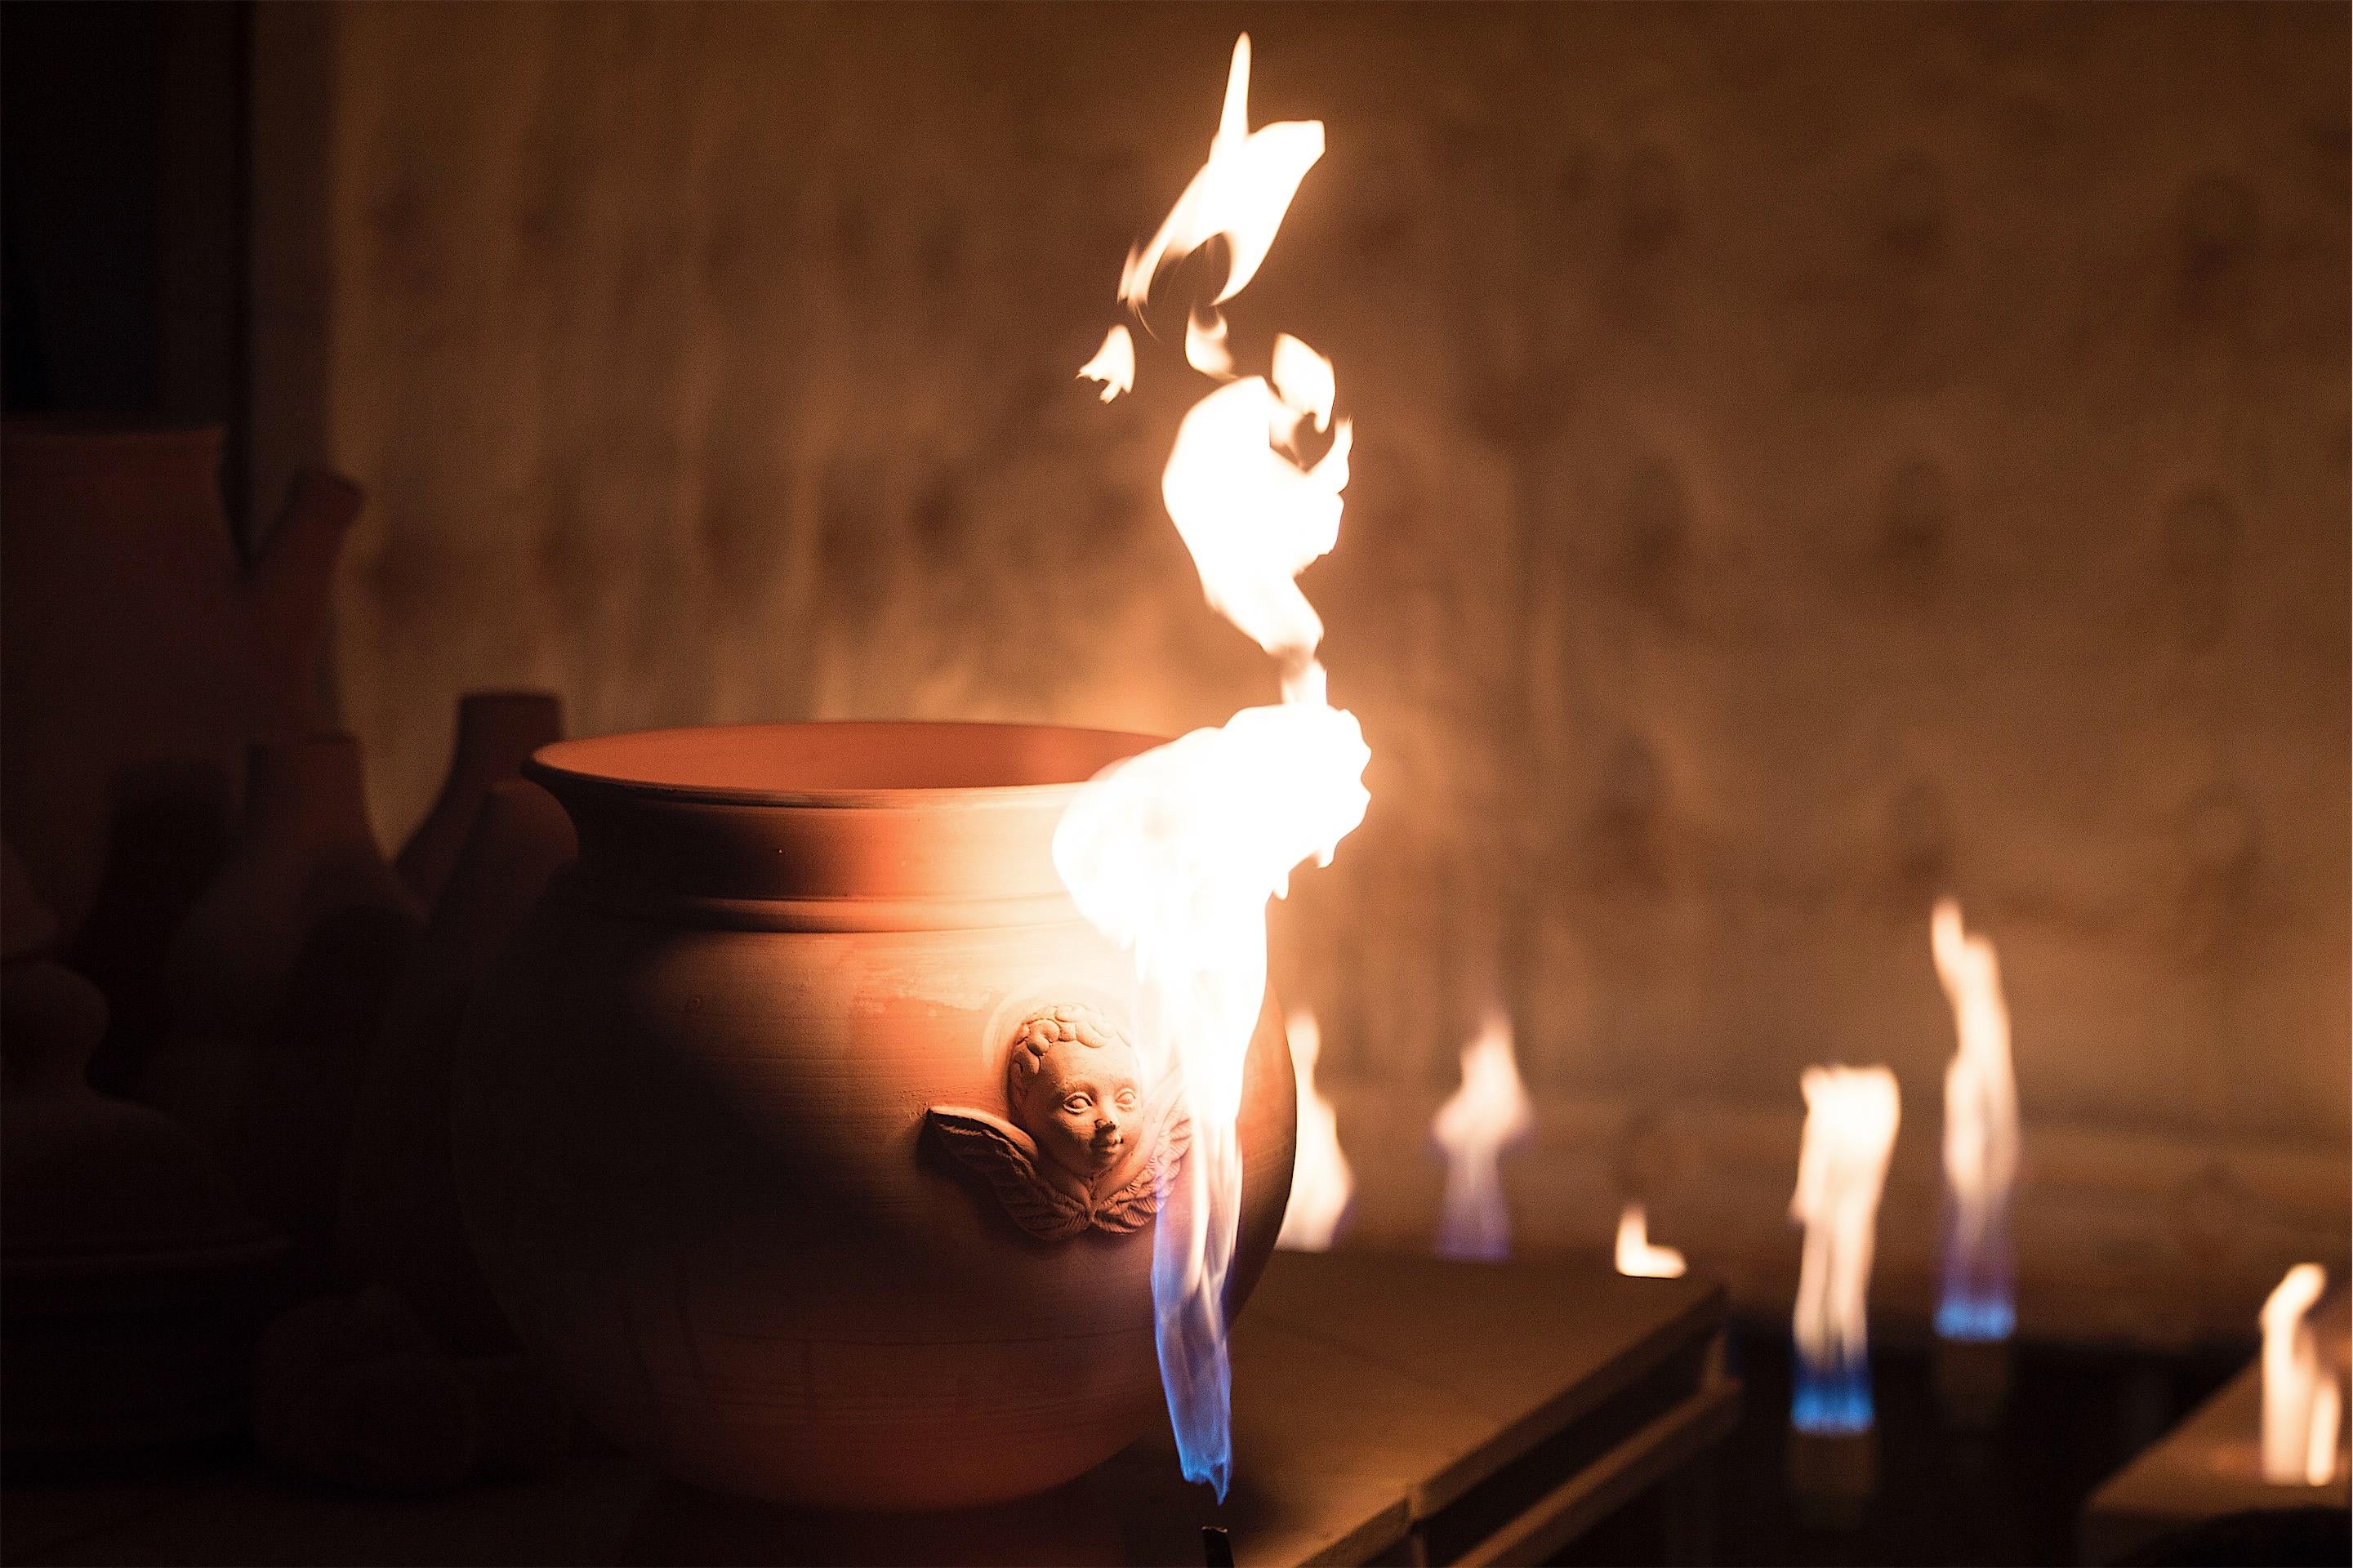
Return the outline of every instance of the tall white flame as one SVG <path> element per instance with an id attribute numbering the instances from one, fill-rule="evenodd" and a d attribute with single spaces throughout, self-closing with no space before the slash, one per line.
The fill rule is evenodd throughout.
<path id="1" fill-rule="evenodd" d="M 2014 1281 L 2008 1212 L 2020 1163 L 2020 1130 L 2009 1021 L 1996 952 L 1989 939 L 1966 933 L 1958 903 L 1948 898 L 1938 900 L 1932 914 L 1931 948 L 1936 972 L 1954 1015 L 1958 1046 L 1945 1075 L 1943 1153 L 1948 1215 L 1936 1330 L 1947 1339 L 1989 1341 L 2008 1338 L 2015 1324 Z"/>
<path id="2" fill-rule="evenodd" d="M 2325 1289 L 2327 1276 L 2319 1265 L 2306 1262 L 2291 1268 L 2268 1298 L 2259 1316 L 2263 1336 L 2262 1357 L 2262 1469 L 2265 1479 L 2275 1484 L 2325 1486 L 2334 1479 L 2342 1404 L 2335 1373 L 2325 1366 L 2309 1311 Z"/>
<path id="3" fill-rule="evenodd" d="M 1370 757 L 1354 716 L 1327 705 L 1317 652 L 1323 626 L 1292 579 L 1335 543 L 1349 437 L 1345 420 L 1314 462 L 1302 450 L 1308 430 L 1328 427 L 1335 381 L 1328 363 L 1280 339 L 1271 374 L 1232 381 L 1204 397 L 1182 422 L 1163 479 L 1164 502 L 1195 559 L 1208 601 L 1281 660 L 1282 705 L 1254 708 L 1111 768 L 1085 785 L 1058 826 L 1053 847 L 1058 871 L 1084 917 L 1134 953 L 1139 982 L 1138 1033 L 1161 1070 L 1180 1073 L 1194 1140 L 1155 1237 L 1154 1289 L 1160 1367 L 1185 1474 L 1225 1492 L 1230 1478 L 1231 1447 L 1224 1292 L 1238 1230 L 1242 1172 L 1237 1132 L 1245 1058 L 1265 995 L 1265 902 L 1286 892 L 1290 871 L 1309 857 L 1325 862 L 1369 804 L 1360 777 Z M 1223 376 L 1232 365 L 1216 304 L 1234 296 L 1259 268 L 1300 181 L 1324 148 L 1320 121 L 1248 128 L 1249 39 L 1237 40 L 1221 119 L 1208 158 L 1151 241 L 1129 255 L 1118 293 L 1140 317 L 1155 270 L 1221 234 L 1228 239 L 1229 275 L 1187 340 L 1193 363 Z"/>
<path id="4" fill-rule="evenodd" d="M 1641 1204 L 1629 1204 L 1623 1208 L 1615 1243 L 1615 1267 L 1618 1273 L 1631 1277 L 1673 1279 L 1682 1277 L 1686 1271 L 1686 1260 L 1680 1250 L 1656 1246 L 1648 1240 L 1645 1208 Z"/>
<path id="5" fill-rule="evenodd" d="M 1800 1078 L 1808 1109 L 1791 1215 L 1805 1229 L 1792 1332 L 1799 1358 L 1791 1419 L 1803 1431 L 1859 1431 L 1872 1425 L 1867 1337 L 1867 1294 L 1873 1257 L 1876 1214 L 1901 1113 L 1897 1083 L 1887 1068 L 1810 1068 Z"/>
<path id="6" fill-rule="evenodd" d="M 1492 1013 L 1477 1037 L 1462 1048 L 1461 1085 L 1432 1119 L 1432 1134 L 1446 1154 L 1448 1164 L 1437 1249 L 1442 1257 L 1491 1261 L 1508 1258 L 1510 1250 L 1509 1214 L 1499 1171 L 1502 1150 L 1525 1137 L 1534 1121 L 1514 1059 L 1511 1020 L 1500 1013 Z"/>
<path id="7" fill-rule="evenodd" d="M 1298 1108 L 1297 1147 L 1291 1194 L 1277 1244 L 1282 1249 L 1328 1251 L 1355 1190 L 1353 1173 L 1337 1137 L 1335 1107 L 1318 1091 L 1315 1079 L 1320 1049 L 1320 1029 L 1313 1013 L 1303 1006 L 1291 1012 L 1286 1031 L 1294 1067 Z"/>

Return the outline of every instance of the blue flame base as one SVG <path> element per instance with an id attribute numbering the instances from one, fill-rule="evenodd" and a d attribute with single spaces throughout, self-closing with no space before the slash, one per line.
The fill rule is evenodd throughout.
<path id="1" fill-rule="evenodd" d="M 1856 1360 L 1828 1368 L 1815 1367 L 1799 1355 L 1797 1360 L 1790 1416 L 1792 1427 L 1800 1432 L 1818 1435 L 1856 1434 L 1869 1430 L 1874 1420 L 1868 1360 Z"/>
<path id="2" fill-rule="evenodd" d="M 1155 1238 L 1156 1347 L 1165 1394 L 1185 1479 L 1211 1486 L 1219 1502 L 1225 1499 L 1231 1478 L 1230 1363 L 1219 1295 L 1205 1289 L 1187 1289 L 1182 1240 L 1172 1239 L 1178 1227 L 1163 1226 Z"/>
<path id="3" fill-rule="evenodd" d="M 1206 1346 L 1196 1335 L 1190 1349 L 1185 1348 L 1184 1336 L 1161 1341 L 1161 1369 L 1177 1444 L 1181 1470 L 1187 1481 L 1209 1485 L 1218 1501 L 1224 1501 L 1231 1480 L 1230 1364 L 1223 1342 Z"/>
<path id="4" fill-rule="evenodd" d="M 1164 1207 L 1155 1226 L 1152 1280 L 1155 1323 L 1155 1345 L 1166 1405 L 1185 1479 L 1210 1486 L 1220 1502 L 1229 1491 L 1233 1464 L 1230 1416 L 1231 1371 L 1222 1289 L 1238 1231 L 1238 1215 L 1229 1215 L 1222 1229 L 1212 1227 L 1198 1261 L 1189 1251 L 1195 1237 L 1189 1225 L 1170 1222 L 1176 1201 L 1206 1204 L 1206 1182 L 1196 1173 L 1186 1195 L 1163 1187 Z M 1221 1140 L 1212 1129 L 1197 1132 L 1192 1154 L 1183 1170 L 1193 1173 L 1221 1156 L 1239 1164 L 1238 1148 L 1229 1134 Z"/>
<path id="5" fill-rule="evenodd" d="M 1941 1300 L 1935 1319 L 1935 1332 L 1941 1338 L 1961 1342 L 1987 1342 L 2008 1340 L 2015 1330 L 2015 1308 L 2007 1298 L 1953 1295 Z"/>

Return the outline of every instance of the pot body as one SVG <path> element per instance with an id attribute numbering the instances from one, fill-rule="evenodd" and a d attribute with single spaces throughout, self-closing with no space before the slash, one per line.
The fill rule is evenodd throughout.
<path id="1" fill-rule="evenodd" d="M 1132 963 L 1076 915 L 1052 872 L 1050 834 L 1077 783 L 1147 739 L 1010 726 L 838 724 L 662 732 L 546 747 L 533 770 L 564 802 L 581 835 L 581 858 L 554 882 L 471 1016 L 456 1086 L 458 1173 L 469 1233 L 512 1325 L 588 1415 L 617 1442 L 693 1485 L 822 1509 L 874 1510 L 970 1507 L 1046 1490 L 1106 1458 L 1145 1429 L 1160 1402 L 1150 1290 L 1153 1226 L 1041 1241 L 1017 1225 L 995 1190 L 924 1134 L 927 1109 L 946 1104 L 1005 1113 L 1007 1061 L 1022 1019 L 1042 1007 L 1083 1004 L 1117 1021 L 1133 1006 Z M 1295 1110 L 1289 1057 L 1271 996 L 1250 1047 L 1240 1129 L 1246 1187 L 1229 1317 L 1264 1266 L 1288 1195 Z"/>

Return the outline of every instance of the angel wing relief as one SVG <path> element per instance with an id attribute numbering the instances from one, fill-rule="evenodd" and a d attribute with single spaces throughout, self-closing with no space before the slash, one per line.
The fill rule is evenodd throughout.
<path id="1" fill-rule="evenodd" d="M 960 1162 L 987 1180 L 1014 1222 L 1040 1239 L 1063 1240 L 1092 1228 L 1119 1234 L 1141 1228 L 1157 1214 L 1165 1186 L 1189 1147 L 1191 1130 L 1174 1070 L 1149 1087 L 1142 1079 L 1138 1057 L 1124 1034 L 1092 1008 L 1064 1005 L 1035 1013 L 1020 1023 L 1006 1068 L 1008 1118 L 966 1106 L 937 1105 L 926 1110 L 926 1132 Z"/>

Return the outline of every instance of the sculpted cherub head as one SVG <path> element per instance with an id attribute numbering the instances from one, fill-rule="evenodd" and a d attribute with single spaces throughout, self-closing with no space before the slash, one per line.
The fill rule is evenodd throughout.
<path id="1" fill-rule="evenodd" d="M 1008 1118 L 976 1106 L 934 1105 L 924 1112 L 927 1133 L 961 1164 L 985 1177 L 1014 1223 L 1039 1239 L 1060 1242 L 1092 1229 L 1117 1235 L 1134 1232 L 1151 1222 L 1190 1142 L 1191 1122 L 1183 1107 L 1183 1080 L 1172 1066 L 1145 1081 L 1138 1054 L 1124 1032 L 1090 1006 L 1072 1005 L 1039 1009 L 1022 1020 L 1015 1033 L 1005 1075 Z"/>
<path id="2" fill-rule="evenodd" d="M 1014 1041 L 1008 1066 L 1008 1100 L 1014 1122 L 1035 1140 L 1041 1153 L 1068 1173 L 1090 1184 L 1118 1168 L 1132 1152 L 1145 1111 L 1145 1094 L 1136 1054 L 1125 1037 L 1096 1012 L 1082 1006 L 1062 1005 L 1025 1019 Z"/>

